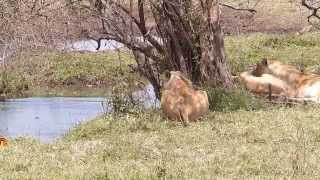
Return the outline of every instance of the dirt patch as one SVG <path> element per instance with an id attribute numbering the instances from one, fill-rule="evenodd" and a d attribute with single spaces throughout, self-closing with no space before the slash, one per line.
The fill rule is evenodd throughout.
<path id="1" fill-rule="evenodd" d="M 221 7 L 222 13 L 221 23 L 225 33 L 227 34 L 248 33 L 253 32 L 276 33 L 282 33 L 297 32 L 299 31 L 308 25 L 307 18 L 309 12 L 297 2 L 295 3 L 287 1 L 263 0 L 256 7 L 252 8 L 258 12 L 254 13 L 247 11 L 242 11 L 234 10 L 230 8 L 226 7 Z M 238 8 L 237 4 L 230 4 Z"/>

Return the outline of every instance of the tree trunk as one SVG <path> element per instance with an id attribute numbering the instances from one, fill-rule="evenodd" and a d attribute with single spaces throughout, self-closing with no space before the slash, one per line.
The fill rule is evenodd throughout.
<path id="1" fill-rule="evenodd" d="M 206 0 L 202 6 L 203 12 L 202 25 L 203 23 L 203 31 L 200 38 L 201 56 L 201 73 L 202 79 L 208 81 L 210 84 L 215 86 L 220 85 L 224 87 L 224 88 L 228 88 L 232 87 L 233 82 L 232 81 L 232 77 L 229 69 L 227 65 L 227 60 L 225 54 L 223 33 L 221 29 L 219 18 L 220 18 L 220 11 L 218 1 Z"/>
<path id="2" fill-rule="evenodd" d="M 161 96 L 160 91 L 161 89 L 160 74 L 158 65 L 150 58 L 146 57 L 143 53 L 139 52 L 140 51 L 133 50 L 133 53 L 138 66 L 138 68 L 141 74 L 149 80 L 153 87 L 157 98 L 160 99 Z"/>
<path id="3" fill-rule="evenodd" d="M 224 48 L 223 34 L 221 29 L 219 20 L 220 13 L 218 0 L 139 0 L 134 4 L 131 5 L 129 9 L 124 5 L 115 0 L 104 0 L 106 8 L 104 17 L 106 28 L 103 32 L 105 38 L 114 40 L 122 43 L 132 50 L 139 68 L 141 74 L 147 78 L 153 86 L 157 97 L 160 98 L 160 91 L 161 87 L 160 74 L 166 70 L 178 70 L 184 73 L 192 82 L 197 84 L 204 83 L 225 88 L 232 88 L 232 83 L 231 74 L 228 68 Z M 153 20 L 155 27 L 147 27 L 146 11 L 150 16 L 150 9 Z M 137 13 L 132 13 L 133 5 L 136 7 Z M 161 42 L 156 39 L 161 37 Z M 144 41 L 136 40 L 140 38 Z"/>

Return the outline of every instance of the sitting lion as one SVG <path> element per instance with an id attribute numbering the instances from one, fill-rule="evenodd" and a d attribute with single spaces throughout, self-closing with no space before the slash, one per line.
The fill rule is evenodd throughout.
<path id="1" fill-rule="evenodd" d="M 170 78 L 167 83 L 165 83 L 161 99 L 161 108 L 165 115 L 169 118 L 173 120 L 177 120 L 181 121 L 186 125 L 189 121 L 193 121 L 197 119 L 201 116 L 207 113 L 209 105 L 207 94 L 205 91 L 195 90 L 193 89 L 191 81 L 186 78 L 180 71 L 170 71 Z"/>

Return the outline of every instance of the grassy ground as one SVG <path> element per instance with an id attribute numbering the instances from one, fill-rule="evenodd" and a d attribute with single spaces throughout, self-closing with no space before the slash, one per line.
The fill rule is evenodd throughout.
<path id="1" fill-rule="evenodd" d="M 85 95 L 80 93 L 88 91 L 87 95 L 92 93 L 89 89 L 96 88 L 105 89 L 114 85 L 121 81 L 125 81 L 136 78 L 141 79 L 137 73 L 131 73 L 128 65 L 133 64 L 134 61 L 130 53 L 123 51 L 119 54 L 116 52 L 109 51 L 104 53 L 59 53 L 49 52 L 30 56 L 26 55 L 19 56 L 8 63 L 6 74 L 0 73 L 1 79 L 5 79 L 7 81 L 6 86 L 0 85 L 0 92 L 5 91 L 13 96 L 22 95 Z M 99 89 L 95 92 L 100 92 Z M 76 91 L 80 89 L 82 91 Z"/>
<path id="2" fill-rule="evenodd" d="M 314 33 L 309 33 L 299 36 L 293 34 L 279 35 L 262 34 L 260 33 L 247 35 L 226 37 L 226 51 L 227 57 L 230 63 L 231 69 L 234 74 L 237 74 L 249 68 L 247 66 L 251 66 L 260 61 L 262 57 L 274 58 L 284 62 L 298 66 L 309 71 L 320 72 L 319 60 L 320 58 L 320 35 L 319 31 Z"/>
<path id="3" fill-rule="evenodd" d="M 214 177 L 244 179 L 255 178 L 289 178 L 308 179 L 319 178 L 320 128 L 318 107 L 302 107 L 289 108 L 279 107 L 266 110 L 219 112 L 211 113 L 203 120 L 186 127 L 164 120 L 158 112 L 148 112 L 118 116 L 106 116 L 80 126 L 73 130 L 64 138 L 52 144 L 41 144 L 34 141 L 21 139 L 11 142 L 10 146 L 0 149 L 0 177 L 4 179 L 156 179 L 164 177 L 170 179 L 210 179 Z"/>
<path id="4" fill-rule="evenodd" d="M 164 177 L 168 179 L 212 179 L 212 177 L 223 178 L 248 179 L 265 178 L 289 178 L 308 179 L 319 178 L 320 158 L 320 128 L 318 106 L 298 106 L 292 107 L 272 106 L 252 97 L 247 93 L 241 90 L 230 93 L 209 90 L 212 111 L 201 121 L 184 128 L 179 123 L 167 122 L 157 110 L 149 112 L 132 111 L 128 114 L 102 117 L 79 126 L 72 130 L 63 138 L 52 144 L 42 144 L 36 141 L 23 139 L 12 140 L 7 148 L 0 148 L 0 179 L 156 179 Z M 301 36 L 255 34 L 237 37 L 226 37 L 226 44 L 227 53 L 232 71 L 235 74 L 246 69 L 257 62 L 263 57 L 273 57 L 292 64 L 299 65 L 304 68 L 319 72 L 318 61 L 320 54 L 320 34 L 314 33 Z M 57 72 L 66 72 L 71 73 L 56 64 L 63 63 L 71 63 L 77 73 L 78 67 L 91 67 L 92 65 L 85 65 L 77 64 L 78 58 L 69 61 L 56 58 L 54 62 L 54 73 L 47 77 L 60 77 Z M 84 58 L 82 62 L 95 63 Z"/>

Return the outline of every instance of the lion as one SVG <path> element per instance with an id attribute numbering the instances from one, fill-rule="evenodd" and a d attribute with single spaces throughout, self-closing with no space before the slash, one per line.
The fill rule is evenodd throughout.
<path id="1" fill-rule="evenodd" d="M 286 82 L 279 79 L 269 74 L 263 74 L 259 77 L 252 75 L 254 74 L 250 71 L 245 71 L 240 74 L 240 78 L 244 83 L 246 88 L 251 92 L 259 94 L 267 94 L 283 96 L 290 96 L 291 89 L 292 89 Z"/>
<path id="2" fill-rule="evenodd" d="M 180 71 L 170 71 L 170 79 L 164 85 L 164 86 L 161 98 L 161 108 L 163 112 L 169 119 L 181 121 L 186 125 L 191 121 L 194 121 L 208 112 L 209 106 L 208 97 L 205 91 L 198 90 L 194 90 L 193 86 L 191 81 L 186 78 Z"/>
<path id="3" fill-rule="evenodd" d="M 289 94 L 291 97 L 300 98 L 308 98 L 319 99 L 320 95 L 320 75 L 312 73 L 303 72 L 294 66 L 281 63 L 280 61 L 263 58 L 261 62 L 257 65 L 256 69 L 251 73 L 255 76 L 260 77 L 267 74 L 271 75 L 287 83 L 291 88 Z"/>

